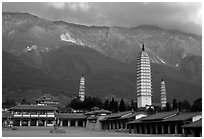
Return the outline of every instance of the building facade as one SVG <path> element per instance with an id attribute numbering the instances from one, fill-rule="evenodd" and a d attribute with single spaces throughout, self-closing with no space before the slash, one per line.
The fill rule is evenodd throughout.
<path id="1" fill-rule="evenodd" d="M 55 107 L 59 106 L 59 102 L 58 101 L 55 97 L 50 94 L 45 94 L 36 100 L 37 104 L 41 104 L 50 106 Z"/>
<path id="2" fill-rule="evenodd" d="M 83 74 L 82 75 L 80 81 L 79 94 L 79 99 L 82 101 L 84 101 L 85 97 L 85 78 Z"/>
<path id="3" fill-rule="evenodd" d="M 58 113 L 56 114 L 57 124 L 59 126 L 73 126 L 82 127 L 86 127 L 86 115 L 85 115 L 81 113 Z"/>
<path id="4" fill-rule="evenodd" d="M 85 113 L 85 114 L 87 117 L 86 127 L 89 129 L 94 130 L 101 130 L 102 128 L 102 124 L 100 120 L 104 119 L 106 116 L 111 114 L 111 113 L 110 111 L 101 109 L 102 110 L 96 109 L 92 109 L 92 111 L 90 112 Z"/>
<path id="5" fill-rule="evenodd" d="M 10 111 L 12 115 L 13 126 L 53 126 L 55 118 L 55 114 L 57 110 L 56 108 L 50 106 L 34 105 L 18 105 L 16 106 L 11 108 Z"/>
<path id="6" fill-rule="evenodd" d="M 179 136 L 182 136 L 184 133 L 184 129 L 183 131 L 182 126 L 198 120 L 203 117 L 202 116 L 201 112 L 196 112 L 186 113 L 174 111 L 170 111 L 172 112 L 160 112 L 138 120 L 133 121 L 128 123 L 129 133 L 142 134 L 171 134 Z"/>
<path id="7" fill-rule="evenodd" d="M 137 104 L 138 108 L 142 108 L 147 106 L 151 106 L 152 104 L 152 88 L 151 73 L 151 69 L 150 60 L 148 55 L 146 51 L 145 50 L 144 45 L 142 46 L 142 50 L 139 54 L 139 55 L 137 59 Z"/>
<path id="8" fill-rule="evenodd" d="M 202 119 L 198 120 L 194 122 L 184 125 L 182 127 L 184 130 L 184 136 L 189 137 L 202 137 Z"/>
<path id="9" fill-rule="evenodd" d="M 104 130 L 126 130 L 127 128 L 127 123 L 134 120 L 139 119 L 143 117 L 145 117 L 148 115 L 142 112 L 138 112 L 126 111 L 124 112 L 114 113 L 105 117 L 104 118 L 100 120 L 101 124 L 101 129 Z"/>
<path id="10" fill-rule="evenodd" d="M 166 107 L 167 99 L 166 90 L 165 83 L 162 77 L 161 86 L 161 109 L 164 109 Z"/>

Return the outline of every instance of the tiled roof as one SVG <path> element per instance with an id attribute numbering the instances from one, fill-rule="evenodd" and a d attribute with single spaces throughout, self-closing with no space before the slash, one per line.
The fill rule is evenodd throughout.
<path id="1" fill-rule="evenodd" d="M 111 112 L 107 110 L 101 109 L 102 110 L 97 110 L 85 113 L 87 115 L 100 114 L 104 114 L 105 113 L 106 114 L 110 114 Z"/>
<path id="2" fill-rule="evenodd" d="M 192 122 L 190 123 L 182 126 L 182 128 L 189 128 L 202 127 L 202 119 L 199 120 L 194 122 Z"/>
<path id="3" fill-rule="evenodd" d="M 180 113 L 177 115 L 168 119 L 162 120 L 165 121 L 182 121 L 187 120 L 195 116 L 200 115 L 201 115 L 201 112 L 188 112 L 184 113 Z"/>
<path id="4" fill-rule="evenodd" d="M 126 124 L 128 124 L 141 123 L 143 122 L 139 120 L 139 119 L 137 120 L 131 121 Z"/>
<path id="5" fill-rule="evenodd" d="M 120 117 L 122 116 L 128 115 L 132 114 L 132 111 L 126 111 L 124 112 L 114 113 L 105 117 L 103 120 L 112 119 L 122 118 Z"/>
<path id="6" fill-rule="evenodd" d="M 177 114 L 179 112 L 175 111 L 170 111 L 172 112 L 159 112 L 155 114 L 151 115 L 147 117 L 146 117 L 139 119 L 143 121 L 158 120 L 162 120 Z"/>
<path id="7" fill-rule="evenodd" d="M 13 116 L 10 112 L 6 111 L 3 111 L 2 114 L 2 118 L 6 118 L 13 117 Z"/>
<path id="8" fill-rule="evenodd" d="M 12 110 L 54 110 L 52 111 L 57 110 L 57 108 L 49 106 L 39 105 L 19 105 L 15 106 L 9 109 Z"/>
<path id="9" fill-rule="evenodd" d="M 57 116 L 56 117 L 64 119 L 86 119 L 86 115 L 79 113 L 59 113 L 55 115 Z"/>
<path id="10" fill-rule="evenodd" d="M 137 116 L 135 115 L 144 114 L 144 112 L 143 112 L 135 112 L 129 115 L 122 116 L 120 119 L 127 119 Z"/>

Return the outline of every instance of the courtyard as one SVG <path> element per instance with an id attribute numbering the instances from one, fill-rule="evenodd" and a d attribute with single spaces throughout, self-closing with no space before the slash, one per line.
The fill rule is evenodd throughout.
<path id="1" fill-rule="evenodd" d="M 125 132 L 125 133 L 109 131 L 94 131 L 86 128 L 80 127 L 63 127 L 63 128 L 65 131 L 65 133 L 50 133 L 50 130 L 54 128 L 51 127 L 17 127 L 17 130 L 6 129 L 2 129 L 2 136 L 5 137 L 142 137 L 163 136 L 173 136 L 171 135 L 158 135 L 140 134 L 130 134 Z"/>

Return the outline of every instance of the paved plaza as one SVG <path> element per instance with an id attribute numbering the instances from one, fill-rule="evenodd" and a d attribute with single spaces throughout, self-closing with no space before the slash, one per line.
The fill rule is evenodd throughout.
<path id="1" fill-rule="evenodd" d="M 2 130 L 2 136 L 5 137 L 52 137 L 50 136 L 55 137 L 141 137 L 160 136 L 166 136 L 164 135 L 151 135 L 137 134 L 133 134 L 109 131 L 96 131 L 90 130 L 86 128 L 76 127 L 63 127 L 66 133 L 50 133 L 50 130 L 53 128 L 51 127 L 17 127 L 17 130 L 5 129 Z M 169 136 L 168 134 L 167 136 Z"/>

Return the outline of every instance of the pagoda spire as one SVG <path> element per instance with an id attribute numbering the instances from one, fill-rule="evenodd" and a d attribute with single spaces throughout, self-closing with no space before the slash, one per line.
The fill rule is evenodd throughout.
<path id="1" fill-rule="evenodd" d="M 142 46 L 142 51 L 145 51 L 144 44 Z"/>
<path id="2" fill-rule="evenodd" d="M 85 78 L 83 73 L 81 76 L 79 90 L 79 97 L 81 101 L 84 101 L 85 97 Z"/>

